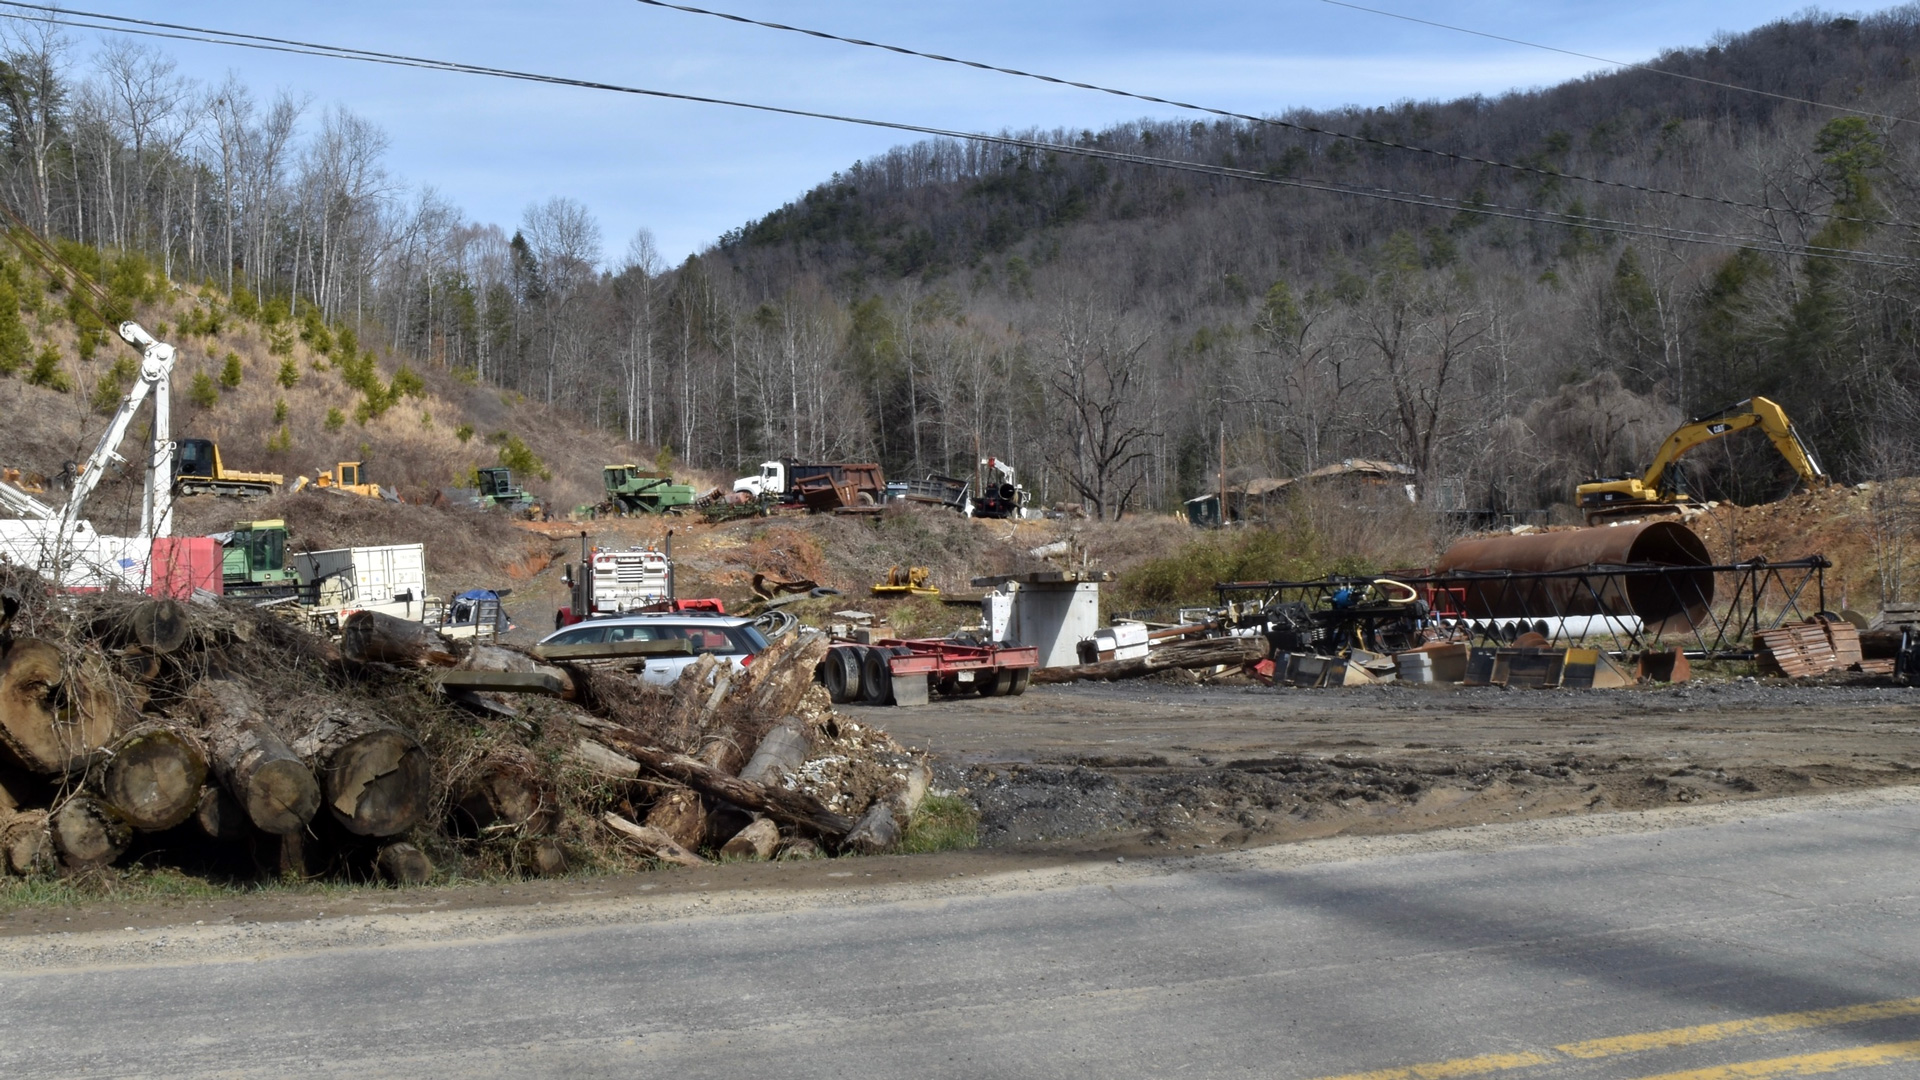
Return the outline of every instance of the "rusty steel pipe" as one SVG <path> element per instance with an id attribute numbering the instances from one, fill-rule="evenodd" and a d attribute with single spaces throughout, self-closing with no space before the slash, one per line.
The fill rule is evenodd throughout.
<path id="1" fill-rule="evenodd" d="M 1442 553 L 1437 570 L 1441 576 L 1457 573 L 1509 573 L 1517 576 L 1498 578 L 1470 577 L 1447 587 L 1461 602 L 1468 618 L 1508 618 L 1591 615 L 1636 616 L 1652 632 L 1689 629 L 1704 619 L 1715 595 L 1712 571 L 1687 572 L 1684 568 L 1712 565 L 1706 546 L 1690 529 L 1674 521 L 1656 521 L 1637 525 L 1482 538 L 1458 542 Z M 1612 568 L 1675 568 L 1671 573 L 1604 576 L 1528 578 L 1519 574 L 1598 571 Z"/>

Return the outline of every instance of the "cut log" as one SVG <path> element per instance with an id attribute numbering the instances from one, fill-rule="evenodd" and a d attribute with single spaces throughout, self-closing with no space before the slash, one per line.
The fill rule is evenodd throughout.
<path id="1" fill-rule="evenodd" d="M 649 770 L 692 787 L 704 794 L 765 814 L 785 823 L 803 827 L 836 842 L 854 828 L 854 820 L 834 812 L 817 798 L 805 792 L 786 790 L 776 785 L 762 785 L 720 773 L 703 763 L 683 755 L 652 747 L 609 733 L 607 740 Z"/>
<path id="2" fill-rule="evenodd" d="M 610 811 L 603 814 L 603 821 L 630 846 L 644 854 L 662 861 L 687 866 L 709 866 L 708 860 L 680 845 L 660 830 L 636 824 Z"/>
<path id="3" fill-rule="evenodd" d="M 21 876 L 36 876 L 52 869 L 56 857 L 49 828 L 49 814 L 43 810 L 22 810 L 0 809 L 0 869 Z"/>
<path id="4" fill-rule="evenodd" d="M 341 707 L 327 709 L 292 747 L 320 780 L 326 807 L 334 819 L 355 835 L 381 837 L 407 833 L 425 817 L 431 794 L 431 767 L 426 753 L 409 732 L 382 718 Z"/>
<path id="5" fill-rule="evenodd" d="M 474 833 L 496 826 L 522 828 L 535 833 L 547 832 L 552 825 L 556 807 L 555 800 L 541 782 L 537 760 L 531 752 L 521 747 L 509 745 L 496 749 L 466 773 L 457 786 L 453 802 L 458 825 Z"/>
<path id="6" fill-rule="evenodd" d="M 741 830 L 721 847 L 721 855 L 758 860 L 771 859 L 779 843 L 778 826 L 770 818 L 760 818 Z"/>
<path id="7" fill-rule="evenodd" d="M 433 878 L 434 866 L 430 858 L 416 846 L 410 843 L 402 842 L 388 845 L 381 849 L 376 857 L 376 865 L 382 878 L 392 884 L 400 886 L 424 885 Z"/>
<path id="8" fill-rule="evenodd" d="M 82 767 L 93 753 L 111 741 L 120 729 L 122 712 L 119 703 L 107 689 L 74 685 L 58 647 L 36 639 L 16 639 L 0 662 L 0 745 L 29 771 L 46 775 L 61 775 Z"/>
<path id="9" fill-rule="evenodd" d="M 571 759 L 599 775 L 628 779 L 637 778 L 641 770 L 640 763 L 592 740 L 581 739 L 567 753 Z"/>
<path id="10" fill-rule="evenodd" d="M 79 793 L 69 798 L 54 810 L 49 820 L 52 841 L 62 863 L 70 868 L 80 869 L 107 865 L 125 851 L 133 838 L 130 826 L 102 802 L 89 794 Z"/>
<path id="11" fill-rule="evenodd" d="M 342 625 L 341 652 L 347 659 L 365 663 L 380 663 L 416 667 L 454 667 L 461 658 L 440 635 L 423 624 L 371 611 L 358 611 L 349 615 Z"/>
<path id="12" fill-rule="evenodd" d="M 224 787 L 216 784 L 203 787 L 193 816 L 201 830 L 212 839 L 228 842 L 238 841 L 246 836 L 250 825 L 245 811 Z"/>
<path id="13" fill-rule="evenodd" d="M 148 600 L 137 604 L 125 615 L 125 631 L 151 654 L 164 655 L 177 651 L 187 642 L 190 629 L 189 615 L 185 607 L 176 600 L 163 598 Z"/>
<path id="14" fill-rule="evenodd" d="M 874 854 L 889 850 L 899 843 L 902 832 L 891 800 L 877 800 L 868 809 L 844 840 L 847 847 L 865 854 Z"/>
<path id="15" fill-rule="evenodd" d="M 573 701 L 580 695 L 572 674 L 562 667 L 542 663 L 527 655 L 513 650 L 494 646 L 478 645 L 459 664 L 460 670 L 468 672 L 491 672 L 545 676 L 540 685 L 554 688 L 537 691 L 556 694 L 564 700 Z"/>
<path id="16" fill-rule="evenodd" d="M 1265 639 L 1229 637 L 1180 641 L 1155 648 L 1143 657 L 1108 661 L 1092 664 L 1036 669 L 1030 678 L 1033 683 L 1062 683 L 1080 680 L 1113 680 L 1134 678 L 1173 668 L 1196 669 L 1255 663 L 1266 657 Z"/>
<path id="17" fill-rule="evenodd" d="M 649 811 L 643 823 L 646 827 L 658 830 L 670 838 L 679 846 L 689 849 L 697 848 L 707 829 L 707 812 L 699 794 L 689 789 L 677 788 L 667 792 L 657 800 Z"/>
<path id="18" fill-rule="evenodd" d="M 802 698 L 813 685 L 814 672 L 826 655 L 829 640 L 823 634 L 812 634 L 805 637 L 791 636 L 773 650 L 759 658 L 754 666 L 753 711 L 758 716 L 789 716 L 796 710 Z"/>
<path id="19" fill-rule="evenodd" d="M 803 837 L 795 837 L 785 841 L 780 850 L 778 857 L 782 861 L 815 859 L 823 857 L 823 853 L 817 844 L 811 840 Z"/>
<path id="20" fill-rule="evenodd" d="M 795 771 L 804 763 L 811 748 L 811 726 L 796 718 L 790 718 L 767 732 L 746 765 L 739 773 L 740 779 L 761 784 L 778 782 L 783 774 Z"/>
<path id="21" fill-rule="evenodd" d="M 207 771 L 206 758 L 197 740 L 163 723 L 151 722 L 137 726 L 117 739 L 103 754 L 90 773 L 91 788 L 122 818 L 137 830 L 154 831 L 173 827 L 183 822 L 197 810 Z"/>
<path id="22" fill-rule="evenodd" d="M 551 837 L 530 837 L 515 848 L 515 861 L 523 872 L 533 876 L 546 877 L 557 876 L 566 872 L 568 865 L 564 848 L 559 841 Z"/>
<path id="23" fill-rule="evenodd" d="M 229 680 L 208 680 L 198 685 L 194 703 L 205 724 L 209 758 L 214 774 L 233 796 L 256 828 L 279 837 L 302 830 L 318 810 L 322 793 L 311 768 L 269 727 L 257 696 L 247 687 Z"/>

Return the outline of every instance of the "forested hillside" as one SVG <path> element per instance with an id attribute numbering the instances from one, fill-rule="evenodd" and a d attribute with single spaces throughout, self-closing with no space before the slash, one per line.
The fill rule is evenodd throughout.
<path id="1" fill-rule="evenodd" d="M 665 266 L 644 233 L 613 259 L 590 212 L 562 196 L 533 207 L 514 228 L 472 222 L 433 190 L 385 173 L 382 132 L 349 112 L 194 79 L 150 46 L 120 43 L 89 54 L 49 30 L 10 27 L 0 95 L 7 200 L 36 230 L 109 253 L 133 252 L 209 310 L 257 309 L 336 340 L 341 331 L 420 374 L 508 391 L 721 474 L 775 454 L 878 457 L 891 472 L 968 471 L 975 449 L 1009 458 L 1047 501 L 1084 501 L 1108 515 L 1169 507 L 1211 484 L 1221 461 L 1237 475 L 1291 475 L 1353 455 L 1414 465 L 1425 493 L 1469 506 L 1524 511 L 1564 500 L 1579 479 L 1641 466 L 1675 422 L 1758 393 L 1782 400 L 1833 471 L 1849 479 L 1920 471 L 1920 369 L 1914 353 L 1913 145 L 1920 11 L 1910 7 L 1859 19 L 1811 15 L 1657 58 L 1655 65 L 1495 99 L 1405 103 L 1311 115 L 1272 110 L 1283 125 L 1211 118 L 1029 136 L 1110 157 L 932 141 L 861 162 L 677 267 Z M 1774 495 L 1783 477 L 1762 440 L 1740 437 L 1697 456 L 1706 493 L 1753 500 Z M 1110 159 L 1165 158 L 1236 172 L 1205 175 Z M 1369 189 L 1369 198 L 1289 184 Z"/>

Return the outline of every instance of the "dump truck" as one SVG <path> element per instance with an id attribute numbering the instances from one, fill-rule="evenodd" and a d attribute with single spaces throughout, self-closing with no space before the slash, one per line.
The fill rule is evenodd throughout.
<path id="1" fill-rule="evenodd" d="M 973 508 L 970 481 L 934 474 L 930 474 L 923 480 L 898 480 L 888 482 L 886 488 L 888 501 L 899 501 L 947 507 L 966 516 L 971 516 Z"/>
<path id="2" fill-rule="evenodd" d="M 741 478 L 735 482 L 734 491 L 766 497 L 786 506 L 803 506 L 816 511 L 830 511 L 848 507 L 881 505 L 887 497 L 887 484 L 881 466 L 873 463 L 800 463 L 789 460 L 764 461 L 757 476 Z"/>
<path id="3" fill-rule="evenodd" d="M 174 474 L 175 493 L 184 496 L 204 494 L 245 498 L 266 496 L 275 493 L 285 481 L 282 474 L 244 472 L 225 468 L 219 445 L 210 439 L 188 438 L 177 441 Z"/>
<path id="4" fill-rule="evenodd" d="M 621 514 L 644 513 L 677 513 L 696 502 L 696 492 L 691 485 L 673 483 L 672 475 L 662 472 L 643 470 L 632 464 L 604 466 L 603 481 L 606 498 L 602 508 L 608 512 Z"/>

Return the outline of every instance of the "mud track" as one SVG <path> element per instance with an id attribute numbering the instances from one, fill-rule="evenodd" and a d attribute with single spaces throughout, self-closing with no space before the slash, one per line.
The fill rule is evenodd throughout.
<path id="1" fill-rule="evenodd" d="M 1579 692 L 1389 686 L 1315 691 L 1207 687 L 1149 682 L 1035 688 L 1022 698 L 949 700 L 921 709 L 889 709 L 883 722 L 899 741 L 935 752 L 942 780 L 982 806 L 982 841 L 990 847 L 1098 846 L 1120 852 L 1267 844 L 1334 835 L 1421 831 L 1454 826 L 1920 783 L 1920 691 L 1893 687 L 1761 685 L 1750 680 L 1654 689 Z"/>

